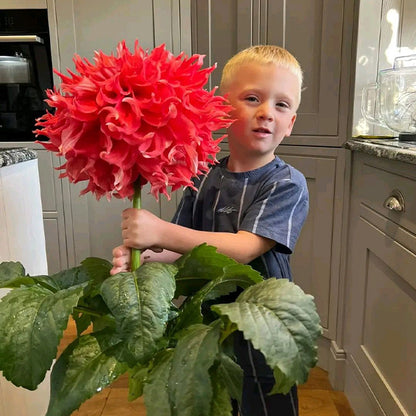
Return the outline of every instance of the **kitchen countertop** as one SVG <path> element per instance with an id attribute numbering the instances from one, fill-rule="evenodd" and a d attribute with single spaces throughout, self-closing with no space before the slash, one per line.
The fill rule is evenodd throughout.
<path id="1" fill-rule="evenodd" d="M 26 148 L 22 147 L 18 148 L 0 148 L 0 167 L 8 166 L 12 165 L 37 158 L 37 154 L 36 151 Z"/>
<path id="2" fill-rule="evenodd" d="M 377 157 L 400 161 L 412 164 L 416 164 L 416 142 L 399 141 L 398 139 L 374 138 L 353 138 L 344 143 L 343 147 L 344 147 L 350 150 L 363 152 Z"/>

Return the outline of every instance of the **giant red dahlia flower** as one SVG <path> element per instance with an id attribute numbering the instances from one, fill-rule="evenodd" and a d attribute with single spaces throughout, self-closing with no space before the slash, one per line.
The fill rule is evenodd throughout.
<path id="1" fill-rule="evenodd" d="M 45 148 L 65 157 L 66 163 L 59 168 L 64 171 L 59 177 L 68 177 L 70 182 L 88 181 L 88 185 L 81 193 L 93 192 L 98 199 L 105 195 L 109 200 L 112 196 L 133 198 L 135 182 L 139 179 L 142 186 L 149 182 L 151 186 L 151 192 L 157 199 L 160 192 L 169 197 L 168 188 L 173 191 L 183 186 L 193 186 L 192 178 L 207 171 L 209 164 L 215 161 L 215 156 L 219 149 L 218 144 L 224 136 L 216 140 L 212 138 L 212 131 L 229 126 L 232 121 L 228 116 L 231 106 L 226 103 L 224 97 L 214 95 L 215 89 L 209 92 L 203 88 L 215 66 L 202 70 L 203 56 L 196 54 L 190 57 L 182 53 L 176 57 L 162 45 L 149 52 L 142 49 L 136 40 L 133 54 L 122 41 L 118 44 L 116 55 L 106 55 L 101 51 L 95 53 L 93 64 L 75 54 L 74 61 L 77 74 L 68 69 L 69 77 L 56 71 L 62 81 L 61 90 L 47 90 L 47 103 L 55 110 L 53 114 L 49 112 L 37 120 L 35 133 L 49 138 L 49 142 L 40 142 Z"/>

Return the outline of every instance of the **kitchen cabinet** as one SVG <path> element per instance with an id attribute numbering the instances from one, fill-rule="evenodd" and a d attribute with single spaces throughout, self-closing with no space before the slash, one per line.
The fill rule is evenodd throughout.
<path id="1" fill-rule="evenodd" d="M 283 0 L 227 0 L 219 1 L 197 0 L 192 2 L 192 44 L 193 52 L 205 54 L 210 65 L 217 62 L 218 68 L 212 75 L 211 86 L 219 85 L 222 69 L 228 59 L 241 49 L 256 44 L 275 44 L 285 47 L 299 60 L 304 72 L 304 89 L 296 123 L 289 144 L 332 146 L 340 146 L 346 139 L 349 85 L 351 62 L 351 40 L 353 28 L 353 12 L 354 0 L 292 0 L 287 2 Z"/>
<path id="2" fill-rule="evenodd" d="M 342 239 L 344 174 L 347 154 L 346 150 L 335 148 L 331 149 L 300 146 L 278 146 L 277 153 L 280 157 L 299 170 L 305 175 L 309 191 L 310 203 L 309 213 L 291 259 L 291 263 L 294 280 L 305 292 L 314 296 L 323 329 L 323 336 L 319 342 L 319 366 L 328 369 L 332 367 L 332 354 L 336 354 L 341 348 L 336 344 L 339 315 L 338 310 L 342 297 L 341 263 Z M 336 386 L 340 381 L 334 379 L 333 382 Z"/>
<path id="3" fill-rule="evenodd" d="M 38 169 L 38 161 L 34 152 L 19 148 L 4 148 L 1 144 L 0 149 L 0 262 L 13 261 L 18 261 L 22 263 L 27 273 L 31 275 L 41 275 L 47 273 L 47 258 L 46 254 Z M 15 386 L 6 380 L 0 371 L 0 416 L 41 416 L 45 414 L 49 399 L 50 380 L 49 372 L 36 391 L 29 391 Z M 8 293 L 10 289 L 0 289 L 0 299 Z"/>
<path id="4" fill-rule="evenodd" d="M 348 245 L 346 306 L 345 315 L 345 348 L 347 353 L 345 385 L 345 392 L 357 416 L 404 416 L 416 414 L 416 398 L 415 394 L 416 378 L 416 334 L 414 330 L 416 318 L 416 173 L 413 164 L 390 160 L 355 151 L 353 155 Z M 403 207 L 402 211 L 391 209 L 394 202 Z"/>
<path id="5" fill-rule="evenodd" d="M 37 149 L 39 174 L 41 191 L 41 196 L 47 258 L 48 260 L 48 273 L 52 274 L 65 269 L 69 267 L 68 263 L 66 234 L 64 212 L 64 196 L 67 192 L 67 183 L 58 178 L 59 173 L 54 169 L 64 163 L 64 161 L 45 149 L 38 145 Z"/>

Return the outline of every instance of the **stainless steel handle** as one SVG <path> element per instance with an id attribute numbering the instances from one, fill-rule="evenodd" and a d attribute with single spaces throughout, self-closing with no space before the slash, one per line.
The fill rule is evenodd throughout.
<path id="1" fill-rule="evenodd" d="M 404 212 L 405 210 L 405 203 L 404 198 L 402 194 L 399 190 L 393 190 L 391 195 L 384 201 L 384 207 L 390 210 L 391 211 L 400 212 Z"/>
<path id="2" fill-rule="evenodd" d="M 44 40 L 40 37 L 36 35 L 10 35 L 8 36 L 0 36 L 0 42 L 6 43 L 17 42 L 22 42 L 39 43 L 43 44 Z"/>

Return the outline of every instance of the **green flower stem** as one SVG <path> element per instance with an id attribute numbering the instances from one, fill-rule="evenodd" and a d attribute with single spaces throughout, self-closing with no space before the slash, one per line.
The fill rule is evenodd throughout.
<path id="1" fill-rule="evenodd" d="M 133 198 L 133 208 L 141 209 L 141 192 L 140 177 L 135 183 L 135 192 Z M 139 249 L 132 248 L 131 255 L 131 271 L 134 271 L 140 267 L 140 257 L 141 253 Z"/>

